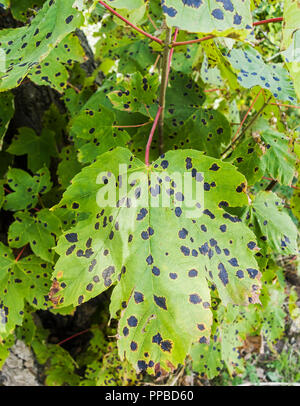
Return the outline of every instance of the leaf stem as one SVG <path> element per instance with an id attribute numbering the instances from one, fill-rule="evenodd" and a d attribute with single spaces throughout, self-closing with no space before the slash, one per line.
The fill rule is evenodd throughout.
<path id="1" fill-rule="evenodd" d="M 63 340 L 56 344 L 58 346 L 60 346 L 66 342 L 71 340 L 76 337 L 86 333 L 90 331 L 91 329 L 89 328 L 85 330 L 84 330 L 73 335 Z"/>
<path id="2" fill-rule="evenodd" d="M 19 261 L 27 245 L 27 243 L 21 250 L 15 260 L 17 263 Z"/>
<path id="3" fill-rule="evenodd" d="M 283 17 L 276 17 L 278 18 L 273 18 L 265 20 L 258 21 L 253 23 L 253 26 L 257 26 L 259 25 L 266 24 L 274 22 L 281 22 L 283 21 Z"/>
<path id="4" fill-rule="evenodd" d="M 159 106 L 154 122 L 150 133 L 146 148 L 145 155 L 145 163 L 148 167 L 149 165 L 149 159 L 150 149 L 153 137 L 154 134 L 157 126 L 162 109 L 162 108 L 163 107 Z"/>
<path id="5" fill-rule="evenodd" d="M 214 35 L 211 35 L 198 39 L 186 41 L 181 42 L 177 42 L 173 41 L 174 42 L 170 45 L 173 47 L 182 46 L 197 43 L 208 40 L 215 38 L 215 36 Z"/>
<path id="6" fill-rule="evenodd" d="M 226 149 L 221 155 L 222 160 L 223 159 L 228 157 L 224 155 L 231 149 L 233 149 L 234 144 L 236 144 L 242 137 L 247 131 L 254 123 L 260 115 L 264 109 L 268 104 L 271 97 L 263 104 L 263 105 L 256 114 L 246 127 L 243 130 L 240 134 Z"/>
<path id="7" fill-rule="evenodd" d="M 236 132 L 234 137 L 233 138 L 233 142 L 236 139 L 241 129 L 249 114 L 253 108 L 253 107 L 257 100 L 260 94 L 262 93 L 263 89 L 261 88 L 260 90 L 253 101 L 250 107 L 245 115 Z"/>
<path id="8" fill-rule="evenodd" d="M 214 35 L 210 35 L 199 39 L 181 42 L 174 42 L 172 43 L 172 47 L 181 46 L 197 43 L 215 38 L 215 36 Z M 279 22 L 283 21 L 283 17 L 279 17 L 277 18 L 273 18 L 256 22 L 253 23 L 253 27 L 264 24 L 266 24 L 274 22 Z"/>
<path id="9" fill-rule="evenodd" d="M 117 12 L 112 8 L 105 3 L 104 1 L 98 0 L 98 2 L 102 5 L 109 11 L 120 19 L 135 30 L 140 33 L 154 41 L 162 45 L 163 45 L 163 41 L 156 37 L 146 32 L 135 25 L 129 21 Z"/>
<path id="10" fill-rule="evenodd" d="M 166 98 L 166 94 L 172 58 L 174 52 L 174 48 L 170 49 L 170 47 L 172 40 L 172 29 L 166 26 L 166 37 L 164 47 L 164 52 L 163 52 L 161 68 L 162 68 L 159 104 L 162 108 L 161 111 L 158 124 L 159 136 L 159 151 L 161 155 L 163 153 L 164 143 L 163 135 L 164 129 L 164 114 Z M 178 33 L 178 29 L 176 27 L 174 34 L 174 41 L 175 41 Z"/>

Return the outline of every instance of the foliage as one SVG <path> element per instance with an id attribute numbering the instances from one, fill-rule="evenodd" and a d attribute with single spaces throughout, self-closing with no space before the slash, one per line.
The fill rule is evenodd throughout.
<path id="1" fill-rule="evenodd" d="M 297 53 L 300 28 L 296 0 L 280 2 L 168 0 L 112 0 L 107 3 L 83 0 L 0 1 L 0 13 L 6 13 L 15 25 L 0 30 L 0 239 L 0 368 L 16 338 L 32 348 L 39 363 L 44 366 L 46 385 L 99 386 L 138 384 L 142 372 L 157 376 L 174 371 L 189 358 L 194 370 L 202 377 L 213 379 L 226 369 L 230 375 L 249 373 L 242 352 L 250 337 L 263 337 L 273 353 L 278 339 L 283 337 L 287 310 L 295 317 L 297 296 L 290 294 L 277 260 L 279 256 L 298 256 L 299 194 L 299 57 Z M 40 313 L 69 317 L 86 302 L 103 295 L 105 290 L 110 298 L 102 325 L 92 320 L 85 347 L 75 354 L 50 340 L 51 334 L 38 323 Z M 41 126 L 27 121 L 19 126 L 20 94 L 30 86 L 49 93 L 52 103 L 41 118 Z M 255 22 L 275 17 L 284 20 L 265 23 L 263 32 Z M 116 323 L 117 327 L 107 327 L 108 320 Z"/>

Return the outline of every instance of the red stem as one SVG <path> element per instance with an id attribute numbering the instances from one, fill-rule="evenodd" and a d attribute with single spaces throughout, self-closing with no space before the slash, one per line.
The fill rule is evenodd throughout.
<path id="1" fill-rule="evenodd" d="M 115 126 L 111 126 L 114 128 L 135 128 L 145 126 L 151 123 L 153 121 L 149 121 L 147 122 L 142 124 L 132 125 Z"/>
<path id="2" fill-rule="evenodd" d="M 15 260 L 17 262 L 18 262 L 24 251 L 27 245 L 25 245 L 19 253 Z"/>
<path id="3" fill-rule="evenodd" d="M 59 346 L 72 339 L 76 337 L 86 333 L 90 331 L 90 328 L 87 329 L 73 335 L 72 336 L 65 339 L 58 343 L 56 344 Z"/>
<path id="4" fill-rule="evenodd" d="M 300 109 L 300 106 L 295 106 L 287 104 L 275 103 L 271 103 L 269 104 L 274 105 L 286 107 L 298 109 Z"/>
<path id="5" fill-rule="evenodd" d="M 278 18 L 273 18 L 265 20 L 258 21 L 253 23 L 253 26 L 256 26 L 261 25 L 266 23 L 279 22 L 283 21 L 283 17 L 276 17 Z"/>
<path id="6" fill-rule="evenodd" d="M 242 127 L 253 107 L 259 96 L 263 90 L 264 89 L 261 89 L 256 96 L 250 107 L 244 117 L 238 128 L 232 141 L 234 141 L 237 137 Z"/>
<path id="7" fill-rule="evenodd" d="M 211 39 L 215 38 L 215 36 L 214 35 L 211 35 L 198 39 L 188 41 L 178 42 L 174 42 L 172 43 L 172 47 L 180 46 L 185 45 L 197 43 Z"/>
<path id="8" fill-rule="evenodd" d="M 104 6 L 105 8 L 116 16 L 124 22 L 135 30 L 151 39 L 152 40 L 162 45 L 163 45 L 163 41 L 156 37 L 148 33 L 136 26 L 121 15 L 118 13 L 104 2 L 100 0 L 98 0 L 100 4 Z"/>
<path id="9" fill-rule="evenodd" d="M 262 179 L 269 180 L 269 181 L 273 181 L 274 179 L 267 177 L 263 176 Z M 300 190 L 300 188 L 292 185 L 290 187 L 297 190 Z"/>
<path id="10" fill-rule="evenodd" d="M 212 39 L 216 36 L 211 35 L 209 36 L 194 40 L 182 42 L 174 42 L 172 43 L 172 47 L 186 45 L 190 44 L 197 43 L 211 39 Z M 279 22 L 283 21 L 283 17 L 279 17 L 277 18 L 273 18 L 256 22 L 254 23 L 253 24 L 254 27 L 260 25 L 275 22 Z"/>
<path id="11" fill-rule="evenodd" d="M 149 165 L 149 157 L 150 149 L 153 137 L 154 134 L 162 111 L 162 106 L 159 106 L 154 122 L 150 133 L 146 148 L 145 155 L 145 163 L 148 167 Z"/>

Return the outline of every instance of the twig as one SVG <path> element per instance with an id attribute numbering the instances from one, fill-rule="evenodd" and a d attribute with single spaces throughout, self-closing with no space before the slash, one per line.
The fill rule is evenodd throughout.
<path id="1" fill-rule="evenodd" d="M 270 181 L 274 181 L 274 179 L 267 177 L 263 176 L 262 179 L 269 180 Z M 291 185 L 290 187 L 297 190 L 300 190 L 300 188 L 296 186 Z"/>
<path id="2" fill-rule="evenodd" d="M 256 96 L 247 112 L 244 117 L 233 138 L 233 141 L 235 141 L 241 129 L 249 114 L 253 108 L 253 107 L 257 100 L 260 94 L 262 93 L 263 89 L 260 89 L 260 90 Z"/>
<path id="3" fill-rule="evenodd" d="M 174 42 L 170 45 L 173 47 L 182 46 L 197 43 L 208 40 L 215 38 L 215 36 L 213 35 L 208 35 L 210 36 L 203 37 L 199 39 L 192 40 L 180 42 Z"/>
<path id="4" fill-rule="evenodd" d="M 265 20 L 258 21 L 253 23 L 253 26 L 257 26 L 259 25 L 266 24 L 274 22 L 281 22 L 283 21 L 283 17 L 276 17 L 278 18 L 273 18 Z"/>
<path id="5" fill-rule="evenodd" d="M 226 149 L 221 155 L 222 159 L 226 158 L 225 154 L 231 149 L 233 149 L 234 144 L 236 144 L 242 137 L 247 131 L 254 123 L 260 115 L 264 109 L 268 104 L 268 103 L 271 98 L 271 96 L 263 105 L 257 113 L 249 123 L 243 130 L 240 134 Z"/>
<path id="6" fill-rule="evenodd" d="M 269 103 L 270 105 L 274 105 L 279 106 L 291 108 L 300 109 L 300 106 L 295 106 L 287 104 L 277 103 Z"/>
<path id="7" fill-rule="evenodd" d="M 194 40 L 181 42 L 174 42 L 172 43 L 172 47 L 180 46 L 197 43 L 211 39 L 215 38 L 215 36 L 213 35 L 209 35 L 209 36 Z M 253 23 L 253 27 L 260 25 L 274 22 L 278 22 L 283 21 L 283 17 L 277 17 L 279 18 L 274 18 L 266 20 L 264 20 Z"/>
<path id="8" fill-rule="evenodd" d="M 158 122 L 162 109 L 162 108 L 163 107 L 159 106 L 154 122 L 150 133 L 146 148 L 145 155 L 145 163 L 148 167 L 149 165 L 149 157 L 150 149 L 152 141 Z"/>
<path id="9" fill-rule="evenodd" d="M 86 333 L 90 331 L 91 329 L 89 328 L 85 330 L 84 330 L 73 335 L 63 340 L 56 344 L 58 346 L 60 346 L 66 342 L 69 342 L 67 341 L 71 340 L 76 337 Z"/>
<path id="10" fill-rule="evenodd" d="M 153 120 L 149 121 L 145 123 L 134 125 L 115 125 L 111 127 L 113 128 L 135 128 L 145 126 L 153 122 L 151 121 Z"/>
<path id="11" fill-rule="evenodd" d="M 113 9 L 104 2 L 100 0 L 97 1 L 102 5 L 109 11 L 120 19 L 135 30 L 140 33 L 154 41 L 162 45 L 163 45 L 163 41 L 156 37 L 146 32 L 135 25 L 129 21 Z"/>
<path id="12" fill-rule="evenodd" d="M 168 27 L 166 29 L 166 36 L 164 50 L 162 60 L 162 67 L 161 82 L 160 93 L 159 104 L 162 108 L 158 124 L 159 136 L 159 150 L 161 155 L 163 153 L 164 145 L 163 133 L 164 131 L 164 114 L 166 98 L 166 93 L 171 65 L 172 57 L 175 49 L 169 47 L 171 43 L 172 29 Z M 176 27 L 174 34 L 173 42 L 177 37 L 178 33 L 178 29 Z"/>
<path id="13" fill-rule="evenodd" d="M 20 258 L 22 255 L 27 245 L 28 244 L 26 244 L 19 253 L 15 260 L 17 263 L 20 259 Z"/>

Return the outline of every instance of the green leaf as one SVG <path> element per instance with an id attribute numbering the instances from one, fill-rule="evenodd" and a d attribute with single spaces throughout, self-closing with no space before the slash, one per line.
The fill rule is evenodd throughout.
<path id="1" fill-rule="evenodd" d="M 14 345 L 15 341 L 15 336 L 12 334 L 3 339 L 0 336 L 0 371 L 3 366 L 7 358 L 10 354 L 10 348 Z M 1 7 L 1 2 L 0 5 Z"/>
<path id="2" fill-rule="evenodd" d="M 33 172 L 35 172 L 42 168 L 44 165 L 49 167 L 51 159 L 51 157 L 57 157 L 57 154 L 55 138 L 55 133 L 47 128 L 43 129 L 39 137 L 32 128 L 23 127 L 18 129 L 19 134 L 14 137 L 12 143 L 6 151 L 17 156 L 22 155 L 28 155 L 27 160 L 27 165 L 29 169 Z"/>
<path id="3" fill-rule="evenodd" d="M 247 222 L 255 232 L 261 245 L 264 247 L 269 246 L 273 251 L 283 255 L 292 254 L 297 254 L 297 239 L 298 233 L 296 227 L 288 214 L 283 211 L 283 205 L 280 199 L 272 192 L 261 191 L 256 195 L 251 207 L 247 216 Z"/>
<path id="4" fill-rule="evenodd" d="M 240 85 L 245 88 L 251 88 L 258 86 L 271 92 L 276 99 L 283 101 L 287 101 L 290 103 L 297 103 L 297 98 L 294 89 L 293 84 L 290 79 L 288 72 L 285 68 L 278 64 L 266 64 L 263 60 L 261 54 L 252 47 L 247 45 L 241 49 L 232 49 L 227 57 L 234 69 L 236 69 L 239 73 L 237 78 Z"/>
<path id="5" fill-rule="evenodd" d="M 12 14 L 15 19 L 20 21 L 25 22 L 27 21 L 29 17 L 31 17 L 34 12 L 33 8 L 41 7 L 45 1 L 45 0 L 10 0 L 10 6 Z"/>
<path id="6" fill-rule="evenodd" d="M 13 117 L 15 109 L 14 104 L 14 95 L 10 92 L 0 93 L 0 151 L 2 150 L 3 140 L 4 137 L 11 119 Z"/>
<path id="7" fill-rule="evenodd" d="M 12 332 L 16 325 L 21 325 L 23 318 L 25 301 L 35 308 L 45 310 L 49 307 L 48 303 L 48 294 L 51 283 L 50 282 L 51 266 L 33 255 L 27 257 L 17 262 L 11 250 L 2 243 L 0 243 L 0 267 L 1 271 L 0 286 L 1 293 L 0 304 L 0 337 L 5 338 Z"/>
<path id="8" fill-rule="evenodd" d="M 113 318 L 119 309 L 123 308 L 119 329 L 119 350 L 122 358 L 126 352 L 126 358 L 141 370 L 146 369 L 153 372 L 154 365 L 160 363 L 161 367 L 169 370 L 182 363 L 193 341 L 205 340 L 209 337 L 211 321 L 209 281 L 215 285 L 223 302 L 245 304 L 258 301 L 259 279 L 260 275 L 252 251 L 255 246 L 255 237 L 239 219 L 223 211 L 223 205 L 242 206 L 247 204 L 247 198 L 243 192 L 244 178 L 232 166 L 193 150 L 171 151 L 156 161 L 148 168 L 126 149 L 118 148 L 103 155 L 92 165 L 83 169 L 72 181 L 72 185 L 67 189 L 59 206 L 65 206 L 79 213 L 89 213 L 89 218 L 81 221 L 59 239 L 57 250 L 60 256 L 54 274 L 55 296 L 52 300 L 61 306 L 77 305 L 94 297 L 117 282 L 112 296 L 111 313 Z M 193 191 L 199 183 L 201 196 L 204 194 L 205 207 L 199 208 L 194 200 L 191 210 L 187 195 L 182 199 L 176 173 L 182 177 L 185 171 L 189 174 Z M 115 207 L 104 207 L 99 200 L 99 195 L 115 187 L 116 182 L 121 189 Z M 171 199 L 170 207 L 157 207 L 160 189 L 164 199 Z M 119 164 L 128 165 L 130 179 L 126 179 L 123 166 L 119 175 Z M 153 202 L 147 204 L 141 196 L 152 196 Z M 152 175 L 150 193 L 148 187 L 148 174 Z M 123 188 L 127 185 L 127 193 Z"/>
<path id="9" fill-rule="evenodd" d="M 130 10 L 135 9 L 140 7 L 144 4 L 144 0 L 110 0 L 108 4 L 112 7 L 126 9 Z"/>
<path id="10" fill-rule="evenodd" d="M 42 209 L 35 215 L 28 212 L 19 212 L 15 214 L 15 221 L 10 226 L 8 232 L 8 240 L 10 247 L 16 248 L 20 248 L 29 243 L 34 254 L 46 261 L 53 262 L 54 254 L 53 248 L 55 247 L 56 239 L 61 233 L 61 224 L 59 219 L 47 209 Z"/>
<path id="11" fill-rule="evenodd" d="M 0 33 L 0 40 L 4 54 L 5 70 L 0 68 L 0 72 L 5 73 L 0 76 L 0 91 L 8 90 L 20 85 L 24 78 L 31 70 L 35 66 L 40 64 L 63 38 L 80 26 L 83 20 L 82 15 L 72 7 L 75 0 L 47 0 L 42 8 L 28 26 L 11 29 L 3 29 Z"/>
<path id="12" fill-rule="evenodd" d="M 14 191 L 7 195 L 4 202 L 4 209 L 15 211 L 34 208 L 37 203 L 38 203 L 39 195 L 43 194 L 50 190 L 52 184 L 50 180 L 50 174 L 48 168 L 42 168 L 35 174 L 31 176 L 26 172 L 20 169 L 15 169 L 13 168 L 8 171 L 6 176 L 8 185 Z"/>
<path id="13" fill-rule="evenodd" d="M 77 156 L 77 152 L 74 147 L 75 146 L 69 145 L 71 146 L 64 147 L 60 153 L 60 157 L 61 161 L 58 165 L 57 172 L 58 179 L 63 188 L 65 189 L 69 186 L 72 179 L 77 173 L 81 170 L 82 166 L 78 161 Z"/>
<path id="14" fill-rule="evenodd" d="M 299 5 L 297 1 L 291 0 L 284 0 L 284 6 L 283 15 L 284 21 L 282 41 L 282 48 L 286 50 L 282 54 L 284 57 L 291 76 L 294 82 L 295 90 L 299 100 L 300 100 L 300 55 L 299 51 L 300 47 L 300 12 Z"/>
<path id="15" fill-rule="evenodd" d="M 67 67 L 71 67 L 74 61 L 82 63 L 84 60 L 84 52 L 78 37 L 73 33 L 71 33 L 59 43 L 51 53 L 38 65 L 29 72 L 28 76 L 32 81 L 38 85 L 48 85 L 56 90 L 60 93 L 63 93 L 67 86 L 69 74 Z"/>
<path id="16" fill-rule="evenodd" d="M 296 157 L 291 153 L 289 145 L 289 138 L 285 136 L 285 134 L 275 131 L 269 127 L 264 127 L 261 132 L 260 136 L 266 147 L 266 152 L 262 158 L 262 164 L 266 169 L 267 175 L 274 179 L 278 180 L 278 182 L 284 185 L 291 185 L 295 171 Z"/>
<path id="17" fill-rule="evenodd" d="M 205 100 L 205 94 L 198 84 L 191 77 L 180 72 L 175 72 L 171 71 L 169 78 L 169 87 L 167 88 L 165 117 L 173 120 L 173 125 L 180 124 L 180 122 L 185 120 L 189 117 L 201 107 Z"/>
<path id="18" fill-rule="evenodd" d="M 192 32 L 211 33 L 219 36 L 221 31 L 223 36 L 229 36 L 234 34 L 234 38 L 239 37 L 243 38 L 247 36 L 252 26 L 252 19 L 250 9 L 250 1 L 247 0 L 242 2 L 238 0 L 209 0 L 205 1 L 199 0 L 162 0 L 162 7 L 165 14 L 168 26 L 175 26 L 182 30 Z"/>
<path id="19" fill-rule="evenodd" d="M 157 103 L 157 93 L 159 85 L 158 76 L 156 75 L 148 75 L 143 77 L 139 72 L 135 72 L 129 79 L 125 79 L 115 91 L 111 92 L 108 96 L 114 107 L 121 110 L 131 112 L 139 112 L 147 116 L 148 114 L 148 110 L 152 105 Z"/>
<path id="20" fill-rule="evenodd" d="M 130 139 L 128 133 L 122 129 L 115 128 L 113 125 L 115 121 L 115 114 L 109 109 L 98 104 L 96 96 L 87 102 L 81 110 L 80 113 L 75 116 L 71 122 L 70 135 L 77 142 L 75 144 L 79 151 L 78 157 L 80 162 L 87 163 L 94 161 L 99 155 L 117 146 L 125 146 Z"/>
<path id="21" fill-rule="evenodd" d="M 248 185 L 253 185 L 259 180 L 260 180 L 264 173 L 265 166 L 262 162 L 263 151 L 253 138 L 247 138 L 240 143 L 239 143 L 232 153 L 227 157 L 226 161 L 231 163 L 236 166 L 241 173 L 244 174 L 247 179 Z"/>

